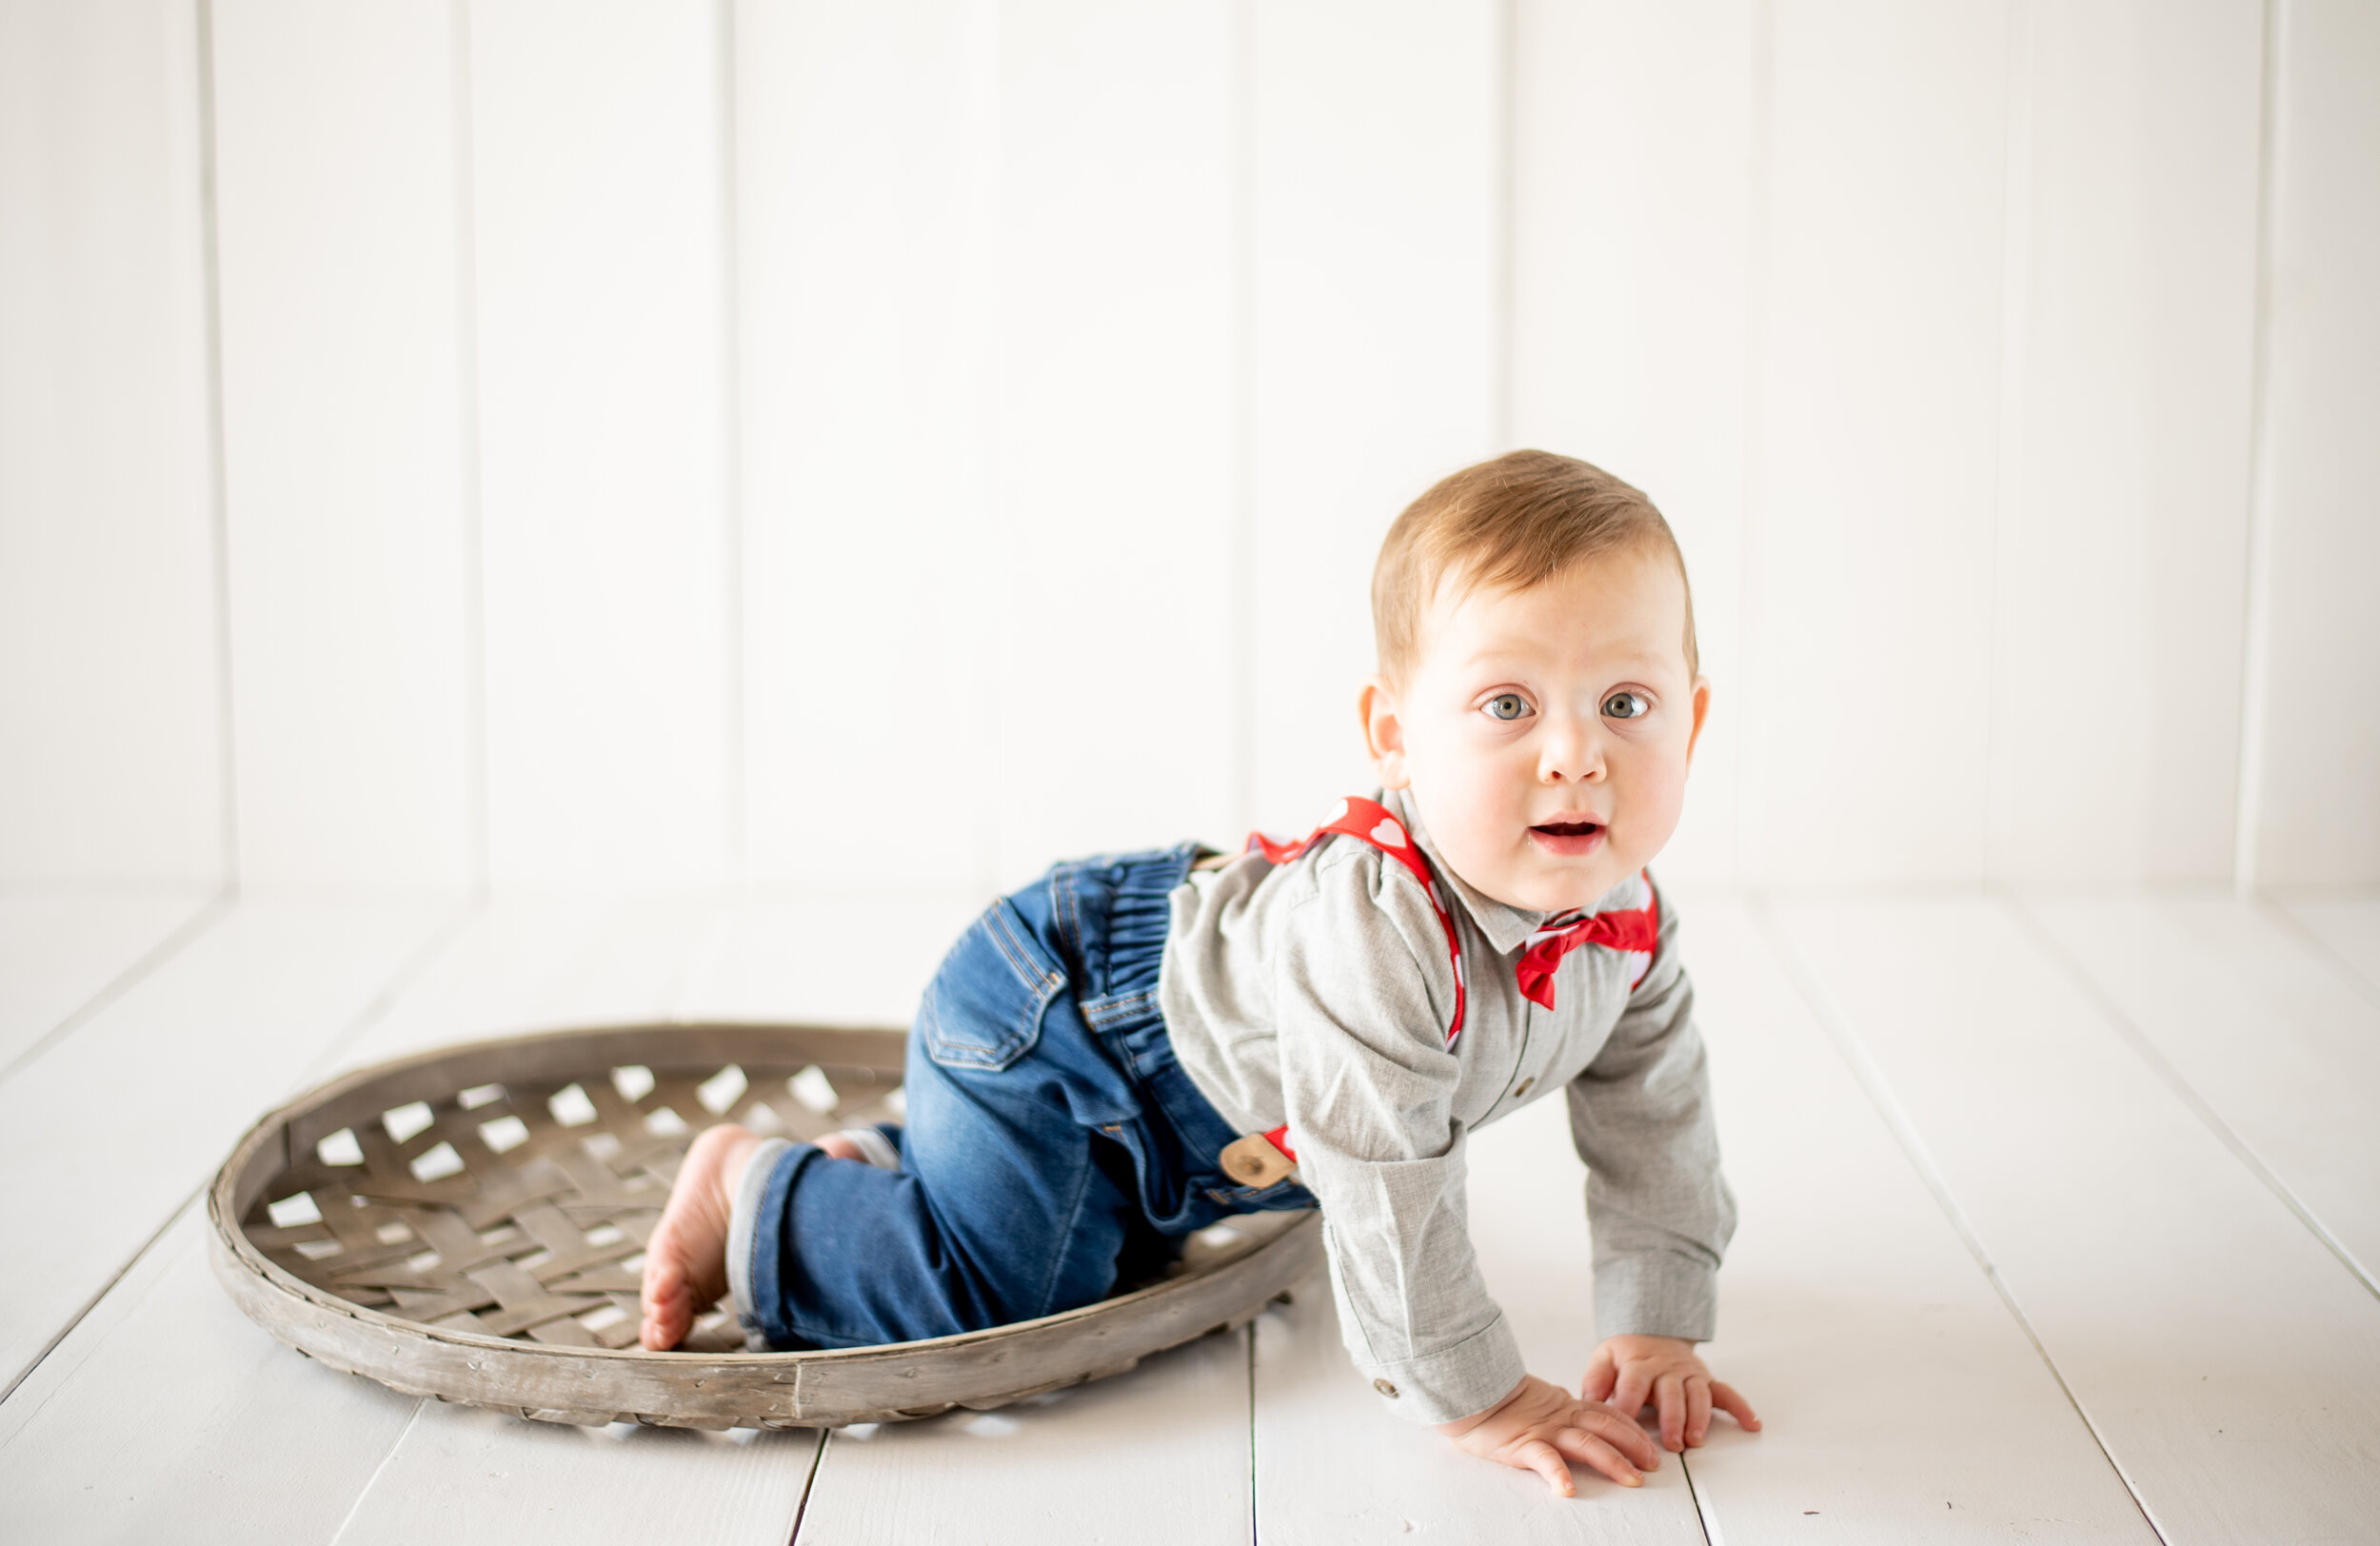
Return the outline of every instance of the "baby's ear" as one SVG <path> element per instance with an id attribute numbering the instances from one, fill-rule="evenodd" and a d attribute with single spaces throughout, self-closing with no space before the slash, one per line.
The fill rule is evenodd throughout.
<path id="1" fill-rule="evenodd" d="M 1696 744 L 1705 725 L 1711 698 L 1711 688 L 1707 678 L 1697 675 L 1694 680 L 1691 701 L 1692 704 L 1693 722 L 1686 757 L 1690 765 Z"/>
<path id="2" fill-rule="evenodd" d="M 1404 738 L 1395 687 L 1383 677 L 1375 675 L 1365 680 L 1359 695 L 1358 708 L 1366 741 L 1367 751 L 1380 788 L 1400 790 L 1409 784 L 1404 765 Z"/>

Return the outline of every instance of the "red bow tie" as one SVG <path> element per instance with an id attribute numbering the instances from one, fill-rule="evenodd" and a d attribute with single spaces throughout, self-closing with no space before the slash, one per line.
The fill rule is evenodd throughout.
<path id="1" fill-rule="evenodd" d="M 1582 945 L 1596 944 L 1640 957 L 1631 977 L 1631 986 L 1641 981 L 1652 961 L 1658 935 L 1658 904 L 1646 881 L 1647 900 L 1642 908 L 1585 915 L 1574 913 L 1550 920 L 1530 935 L 1516 969 L 1521 996 L 1550 1010 L 1555 1007 L 1555 978 L 1564 954 Z"/>

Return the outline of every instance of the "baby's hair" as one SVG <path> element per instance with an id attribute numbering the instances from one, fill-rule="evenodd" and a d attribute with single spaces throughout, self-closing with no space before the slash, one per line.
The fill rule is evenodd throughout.
<path id="1" fill-rule="evenodd" d="M 1390 527 L 1376 563 L 1371 593 L 1379 670 L 1393 682 L 1402 682 L 1417 651 L 1420 620 L 1439 584 L 1455 584 L 1458 596 L 1479 585 L 1509 590 L 1529 589 L 1589 557 L 1642 545 L 1667 554 L 1686 584 L 1683 556 L 1663 515 L 1640 490 L 1586 462 L 1540 450 L 1521 449 L 1466 467 L 1440 480 L 1411 504 Z M 1699 674 L 1691 592 L 1688 585 L 1683 649 L 1690 674 Z"/>

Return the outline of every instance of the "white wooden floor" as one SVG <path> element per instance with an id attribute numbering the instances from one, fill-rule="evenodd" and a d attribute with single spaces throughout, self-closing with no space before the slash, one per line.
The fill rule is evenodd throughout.
<path id="1" fill-rule="evenodd" d="M 1743 1223 L 1723 1278 L 1722 1338 L 1706 1351 L 1768 1419 L 1756 1437 L 1720 1422 L 1710 1446 L 1629 1493 L 1582 1475 L 1576 1503 L 1381 1417 L 1339 1353 L 1327 1293 L 1306 1292 L 1239 1337 L 1208 1338 L 1118 1378 L 1002 1412 L 819 1436 L 559 1429 L 404 1397 L 287 1352 L 233 1311 L 208 1274 L 195 1193 L 253 1116 L 335 1069 L 431 1043 L 545 1025 L 674 1016 L 897 1021 L 968 906 L 688 897 L 211 902 L 193 895 L 0 897 L 0 1541 L 1350 1541 L 1415 1533 L 1444 1540 L 2251 1542 L 2380 1540 L 2380 894 L 2240 901 L 2218 893 L 1735 895 L 1680 895 Z M 1592 1345 L 1580 1176 L 1553 1100 L 1478 1140 L 1473 1218 L 1491 1278 L 1540 1374 L 1575 1380 Z"/>

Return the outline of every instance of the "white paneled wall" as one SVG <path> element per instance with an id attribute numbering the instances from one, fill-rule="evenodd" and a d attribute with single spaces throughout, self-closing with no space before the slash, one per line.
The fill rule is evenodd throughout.
<path id="1" fill-rule="evenodd" d="M 259 886 L 390 882 L 464 885 L 484 870 L 485 735 L 480 708 L 483 652 L 469 315 L 462 12 L 404 0 L 325 6 L 307 0 L 213 0 L 211 36 L 230 680 L 240 881 Z"/>
<path id="2" fill-rule="evenodd" d="M 2234 823 L 2252 422 L 2262 5 L 2249 0 L 2087 0 L 2019 13 L 2008 211 L 2013 229 L 1999 451 L 1988 852 L 1993 872 L 2045 877 L 2203 878 L 2227 875 Z"/>
<path id="3" fill-rule="evenodd" d="M 202 177 L 201 28 L 193 7 L 128 0 L 65 5 L 0 0 L 0 883 L 210 882 L 227 871 L 225 734 Z"/>
<path id="4" fill-rule="evenodd" d="M 625 872 L 654 882 L 708 882 L 729 871 L 737 851 L 733 570 L 729 64 L 724 18 L 712 8 L 666 0 L 477 0 L 467 8 L 469 237 L 474 280 L 487 874 L 494 883 L 600 881 Z"/>
<path id="5" fill-rule="evenodd" d="M 2241 868 L 2265 881 L 2370 883 L 2380 873 L 2380 9 L 2359 0 L 2293 0 L 2277 17 L 2271 131 L 2276 163 L 2267 191 L 2268 270 L 2256 498 L 2258 535 L 2251 621 L 2247 813 Z"/>
<path id="6" fill-rule="evenodd" d="M 1686 545 L 1716 704 L 1674 870 L 1753 882 L 2053 879 L 2380 882 L 2380 20 L 2353 0 L 1699 0 L 1656 8 L 1600 0 L 884 0 L 0 1 L 0 883 L 226 880 L 247 886 L 759 884 L 979 894 L 1073 852 L 1292 826 L 1363 778 L 1352 701 L 1370 658 L 1365 580 L 1387 521 L 1436 475 L 1514 444 L 1584 454 L 1649 489 Z"/>
<path id="7" fill-rule="evenodd" d="M 740 7 L 734 24 L 742 526 L 740 585 L 749 873 L 761 882 L 853 884 L 878 878 L 988 889 L 994 862 L 990 752 L 998 678 L 991 638 L 1001 611 L 990 575 L 990 273 L 999 167 L 996 8 L 980 0 L 893 0 L 867 6 L 781 2 Z"/>
<path id="8" fill-rule="evenodd" d="M 1747 653 L 1743 675 L 1747 740 L 1741 805 L 1744 864 L 1753 875 L 1977 879 L 1984 870 L 1994 529 L 2009 125 L 2009 6 L 1999 0 L 1954 0 L 1914 7 L 1890 0 L 1787 0 L 1770 11 L 1753 305 Z"/>

